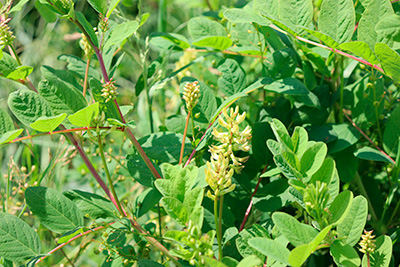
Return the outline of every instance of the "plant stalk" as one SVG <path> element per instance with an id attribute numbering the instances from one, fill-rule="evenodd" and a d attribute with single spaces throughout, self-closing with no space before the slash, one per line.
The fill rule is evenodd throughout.
<path id="1" fill-rule="evenodd" d="M 222 258 L 222 235 L 219 221 L 218 210 L 218 196 L 216 193 L 214 201 L 214 212 L 215 226 L 216 228 L 218 245 L 219 259 L 220 261 Z"/>
<path id="2" fill-rule="evenodd" d="M 183 164 L 182 163 L 183 156 L 184 152 L 185 144 L 185 140 L 187 135 L 187 131 L 190 118 L 190 116 L 192 112 L 191 110 L 188 110 L 188 114 L 187 114 L 185 126 L 183 136 L 181 148 L 179 161 L 179 165 Z"/>

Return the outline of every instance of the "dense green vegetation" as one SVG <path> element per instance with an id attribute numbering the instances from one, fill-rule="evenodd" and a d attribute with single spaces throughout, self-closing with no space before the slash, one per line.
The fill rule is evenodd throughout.
<path id="1" fill-rule="evenodd" d="M 360 266 L 371 267 L 400 266 L 400 193 L 399 189 L 400 167 L 400 30 L 399 1 L 381 0 L 207 0 L 201 1 L 165 0 L 154 1 L 102 0 L 75 1 L 67 0 L 2 0 L 0 14 L 0 136 L 0 266 L 213 266 L 217 267 L 286 266 Z"/>

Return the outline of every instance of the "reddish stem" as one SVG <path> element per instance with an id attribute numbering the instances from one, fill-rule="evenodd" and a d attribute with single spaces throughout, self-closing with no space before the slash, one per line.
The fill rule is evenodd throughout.
<path id="1" fill-rule="evenodd" d="M 252 208 L 253 202 L 253 198 L 257 192 L 258 191 L 259 185 L 263 177 L 262 178 L 260 174 L 260 176 L 257 183 L 255 188 L 251 196 L 251 200 L 247 209 L 245 213 L 244 219 L 243 220 L 239 229 L 239 233 L 240 232 L 243 230 L 247 220 L 250 214 Z M 267 165 L 263 170 L 261 174 L 265 172 L 267 168 Z"/>

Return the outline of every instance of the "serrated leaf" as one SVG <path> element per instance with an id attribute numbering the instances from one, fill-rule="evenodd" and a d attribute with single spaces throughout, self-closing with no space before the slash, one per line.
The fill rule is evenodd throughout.
<path id="1" fill-rule="evenodd" d="M 218 81 L 218 87 L 226 96 L 230 96 L 236 93 L 243 91 L 246 85 L 246 75 L 244 71 L 241 67 L 238 62 L 232 59 L 226 59 L 223 64 L 222 64 L 217 68 L 222 74 Z"/>
<path id="2" fill-rule="evenodd" d="M 374 49 L 376 43 L 380 41 L 378 34 L 375 29 L 375 28 L 379 21 L 383 18 L 394 14 L 393 8 L 390 0 L 374 0 L 369 3 L 361 17 L 359 21 L 357 32 L 358 32 L 358 41 L 364 41 L 369 45 L 371 49 Z"/>
<path id="3" fill-rule="evenodd" d="M 280 262 L 284 264 L 289 265 L 289 257 L 290 251 L 284 246 L 280 243 L 275 240 L 274 240 L 267 238 L 262 238 L 256 237 L 258 238 L 253 238 L 248 241 L 248 244 L 253 248 L 260 252 L 269 258 Z"/>
<path id="4" fill-rule="evenodd" d="M 382 67 L 385 72 L 386 76 L 387 75 L 397 82 L 400 82 L 400 68 L 398 67 L 398 63 L 400 60 L 400 56 L 397 52 L 392 49 L 387 45 L 383 43 L 376 43 L 375 46 L 375 52 L 381 63 Z"/>
<path id="5" fill-rule="evenodd" d="M 41 117 L 46 116 L 53 116 L 53 113 L 50 107 L 44 98 L 36 93 L 32 91 L 26 89 L 22 89 L 17 91 L 10 94 L 8 100 L 8 105 L 10 109 L 20 122 L 28 126 L 35 121 Z"/>
<path id="6" fill-rule="evenodd" d="M 15 129 L 13 122 L 11 118 L 7 112 L 6 110 L 0 109 L 0 135 L 1 135 L 7 132 L 12 131 Z"/>
<path id="7" fill-rule="evenodd" d="M 354 198 L 349 211 L 344 219 L 337 227 L 337 231 L 339 236 L 343 243 L 352 246 L 356 245 L 359 240 L 367 220 L 368 212 L 368 203 L 366 199 L 362 196 L 358 196 Z"/>
<path id="8" fill-rule="evenodd" d="M 65 113 L 68 115 L 72 114 L 83 108 L 87 106 L 87 103 L 81 92 L 78 91 L 74 86 L 59 79 L 49 79 L 40 82 L 38 90 L 39 94 L 48 102 L 52 109 L 54 114 L 57 115 Z"/>
<path id="9" fill-rule="evenodd" d="M 345 244 L 343 246 L 339 240 L 335 240 L 331 245 L 330 250 L 330 252 L 335 262 L 339 266 L 353 267 L 357 267 L 360 266 L 361 262 L 356 250 L 351 246 L 353 245 Z"/>
<path id="10" fill-rule="evenodd" d="M 272 214 L 272 219 L 274 223 L 278 228 L 281 234 L 285 236 L 288 241 L 296 247 L 304 244 L 308 244 L 310 242 L 318 235 L 318 231 L 311 226 L 306 224 L 301 223 L 291 215 L 281 212 L 276 212 Z"/>
<path id="11" fill-rule="evenodd" d="M 80 110 L 69 116 L 68 115 L 68 119 L 73 125 L 81 127 L 86 127 L 90 126 L 90 124 L 93 118 L 97 117 L 99 112 L 99 104 L 100 103 L 96 102 L 95 103 Z"/>
<path id="12" fill-rule="evenodd" d="M 366 60 L 372 64 L 378 64 L 379 62 L 374 52 L 368 45 L 366 42 L 360 41 L 351 41 L 353 42 L 343 43 L 340 46 L 341 49 L 349 51 L 357 56 L 358 56 Z"/>
<path id="13" fill-rule="evenodd" d="M 324 0 L 322 3 L 320 13 L 318 25 L 321 32 L 326 34 L 332 38 L 339 43 L 347 42 L 351 40 L 354 30 L 356 20 L 355 15 L 354 5 L 352 0 Z"/>
<path id="14" fill-rule="evenodd" d="M 33 123 L 31 125 L 30 123 L 30 127 L 38 131 L 45 132 L 51 132 L 55 130 L 63 121 L 66 117 L 67 115 L 66 113 L 62 113 L 62 114 L 55 116 L 49 117 L 45 116 L 41 117 Z"/>
<path id="15" fill-rule="evenodd" d="M 391 238 L 389 236 L 383 235 L 385 236 L 380 236 L 376 239 L 375 243 L 376 247 L 374 251 L 374 252 L 369 254 L 370 260 L 370 264 L 368 264 L 367 254 L 364 254 L 362 261 L 362 267 L 388 267 L 390 263 L 391 260 L 393 247 Z"/>
<path id="16" fill-rule="evenodd" d="M 205 17 L 194 17 L 196 18 L 191 18 L 188 23 L 188 30 L 191 37 L 194 40 L 201 38 L 213 36 L 227 36 L 227 33 L 223 25 L 218 22 L 217 22 Z"/>
<path id="17" fill-rule="evenodd" d="M 26 189 L 25 194 L 26 202 L 30 210 L 36 215 L 43 226 L 56 233 L 61 233 L 83 225 L 84 223 L 82 214 L 76 205 L 64 195 L 53 189 L 42 187 L 30 187 Z"/>
<path id="18" fill-rule="evenodd" d="M 118 24 L 111 32 L 108 39 L 105 42 L 103 49 L 106 50 L 110 47 L 114 45 L 120 44 L 123 41 L 128 38 L 135 33 L 139 26 L 139 23 L 136 21 L 128 21 L 121 24 Z"/>
<path id="19" fill-rule="evenodd" d="M 24 129 L 18 129 L 16 130 L 10 131 L 0 135 L 0 144 L 4 144 L 10 142 L 16 138 L 22 133 Z"/>
<path id="20" fill-rule="evenodd" d="M 350 191 L 345 190 L 347 191 L 342 191 L 333 201 L 329 207 L 329 211 L 331 215 L 330 219 L 329 223 L 333 226 L 335 226 L 341 223 L 345 218 L 350 209 L 353 199 L 353 193 Z"/>
<path id="21" fill-rule="evenodd" d="M 24 261 L 32 257 L 36 256 L 40 253 L 41 245 L 39 237 L 37 233 L 26 223 L 17 217 L 13 215 L 1 212 L 0 213 L 0 255 L 8 260 L 17 262 Z"/>
<path id="22" fill-rule="evenodd" d="M 389 163 L 393 163 L 394 162 L 393 159 L 392 159 L 380 151 L 376 149 L 369 147 L 364 147 L 359 149 L 353 154 L 357 157 L 361 159 L 367 160 L 378 161 Z"/>
<path id="23" fill-rule="evenodd" d="M 75 14 L 78 21 L 82 26 L 89 36 L 94 45 L 98 47 L 99 44 L 98 43 L 97 35 L 96 35 L 92 25 L 87 21 L 83 13 L 76 11 Z"/>
<path id="24" fill-rule="evenodd" d="M 225 50 L 232 46 L 233 43 L 232 40 L 227 37 L 223 36 L 210 36 L 208 37 L 203 37 L 199 38 L 192 42 L 192 46 L 193 45 L 201 47 L 209 47 L 218 50 Z"/>

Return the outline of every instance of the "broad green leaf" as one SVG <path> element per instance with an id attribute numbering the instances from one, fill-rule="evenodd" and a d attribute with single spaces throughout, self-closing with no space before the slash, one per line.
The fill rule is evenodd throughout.
<path id="1" fill-rule="evenodd" d="M 57 15 L 53 12 L 45 5 L 43 4 L 39 1 L 35 1 L 35 5 L 34 3 L 36 9 L 39 13 L 46 21 L 46 22 L 51 23 L 55 22 L 57 19 Z"/>
<path id="2" fill-rule="evenodd" d="M 289 179 L 297 179 L 302 180 L 303 176 L 300 172 L 300 163 L 297 157 L 293 152 L 289 151 L 285 151 L 280 154 L 274 155 L 273 159 L 276 165 L 282 172 L 285 177 Z"/>
<path id="3" fill-rule="evenodd" d="M 135 215 L 138 219 L 139 218 L 145 214 L 155 206 L 160 200 L 162 196 L 156 189 L 152 188 L 148 188 L 138 196 L 135 201 L 135 207 L 136 207 L 135 211 Z"/>
<path id="4" fill-rule="evenodd" d="M 359 22 L 357 31 L 358 33 L 358 41 L 362 41 L 368 44 L 371 49 L 374 49 L 376 43 L 380 41 L 378 34 L 375 29 L 375 28 L 379 21 L 383 18 L 394 14 L 393 8 L 390 0 L 372 0 L 366 8 Z"/>
<path id="5" fill-rule="evenodd" d="M 189 215 L 187 210 L 183 203 L 181 202 L 177 199 L 173 197 L 164 197 L 161 199 L 161 203 L 165 210 L 168 215 L 175 220 L 180 224 L 184 226 L 187 222 L 188 224 Z"/>
<path id="6" fill-rule="evenodd" d="M 323 240 L 329 232 L 331 228 L 331 226 L 327 226 L 320 232 L 318 234 L 310 243 L 301 245 L 295 248 L 290 252 L 289 259 L 289 264 L 294 267 L 300 267 L 307 259 L 316 249 L 318 246 Z"/>
<path id="7" fill-rule="evenodd" d="M 349 147 L 357 142 L 360 136 L 360 133 L 353 127 L 347 124 L 333 124 L 331 126 L 334 131 L 337 135 L 338 136 L 337 140 L 334 141 L 328 144 L 329 152 L 330 154 L 338 152 L 343 150 Z"/>
<path id="8" fill-rule="evenodd" d="M 192 42 L 192 45 L 203 47 L 208 47 L 219 50 L 225 50 L 232 46 L 233 43 L 232 40 L 227 37 L 223 36 L 212 36 L 208 37 L 202 37 L 197 39 Z"/>
<path id="9" fill-rule="evenodd" d="M 375 46 L 375 52 L 381 63 L 382 67 L 385 72 L 386 76 L 387 75 L 397 82 L 400 82 L 400 68 L 398 67 L 398 63 L 400 60 L 400 56 L 397 52 L 392 49 L 387 45 L 382 43 L 376 43 Z"/>
<path id="10" fill-rule="evenodd" d="M 269 74 L 272 79 L 281 79 L 286 78 L 292 76 L 296 68 L 297 64 L 296 58 L 296 54 L 293 49 L 289 48 L 282 48 L 284 49 L 277 50 L 270 54 L 267 59 L 268 64 L 266 64 L 266 68 Z"/>
<path id="11" fill-rule="evenodd" d="M 191 37 L 194 40 L 201 38 L 213 36 L 227 36 L 227 34 L 226 30 L 223 25 L 206 17 L 194 17 L 196 18 L 191 18 L 188 23 L 188 30 Z"/>
<path id="12" fill-rule="evenodd" d="M 353 42 L 342 43 L 340 46 L 341 49 L 348 51 L 366 60 L 372 64 L 379 64 L 379 62 L 374 52 L 366 42 L 360 41 L 351 41 Z"/>
<path id="13" fill-rule="evenodd" d="M 62 192 L 68 199 L 72 200 L 82 213 L 83 214 L 89 214 L 91 218 L 97 219 L 98 218 L 117 217 L 116 214 L 118 214 L 116 208 L 113 203 L 109 200 L 99 195 L 79 190 L 70 190 Z"/>
<path id="14" fill-rule="evenodd" d="M 87 65 L 87 62 L 73 55 L 62 55 L 58 57 L 59 60 L 67 62 L 67 69 L 75 75 L 79 77 L 80 79 L 84 79 Z M 89 77 L 90 78 L 101 79 L 100 74 L 93 66 L 89 66 L 88 78 Z"/>
<path id="15" fill-rule="evenodd" d="M 0 63 L 0 71 L 2 74 L 5 70 L 6 71 L 14 70 L 19 66 L 17 62 L 12 56 L 7 53 L 3 52 L 1 52 L 2 58 L 1 56 Z"/>
<path id="16" fill-rule="evenodd" d="M 251 255 L 255 255 L 259 258 L 263 260 L 265 259 L 265 255 L 262 254 L 262 253 L 255 249 L 251 246 L 250 247 L 248 241 L 256 237 L 269 237 L 268 233 L 266 233 L 263 231 L 258 231 L 256 224 L 254 224 L 251 228 L 242 230 L 236 238 L 232 238 L 235 242 L 236 247 L 239 253 L 242 257 L 246 257 Z"/>
<path id="17" fill-rule="evenodd" d="M 236 93 L 243 91 L 246 85 L 246 74 L 237 61 L 229 58 L 225 60 L 223 64 L 218 67 L 218 72 L 219 70 L 222 74 L 218 81 L 218 87 L 226 96 L 230 96 Z"/>
<path id="18" fill-rule="evenodd" d="M 362 196 L 358 196 L 354 198 L 349 211 L 344 219 L 337 227 L 337 231 L 339 236 L 343 243 L 352 246 L 356 245 L 359 240 L 367 220 L 368 212 L 368 204 L 366 199 Z"/>
<path id="19" fill-rule="evenodd" d="M 181 48 L 184 49 L 190 48 L 190 46 L 189 42 L 186 38 L 185 36 L 179 34 L 173 33 L 153 33 L 155 34 L 151 34 L 151 38 L 155 38 L 160 37 L 171 42 L 172 44 Z"/>
<path id="20" fill-rule="evenodd" d="M 42 73 L 44 79 L 49 80 L 56 80 L 66 84 L 73 87 L 79 91 L 83 90 L 82 86 L 77 82 L 74 76 L 71 72 L 67 70 L 63 70 L 55 69 L 45 65 L 43 65 L 40 69 Z"/>
<path id="21" fill-rule="evenodd" d="M 0 108 L 0 135 L 1 135 L 7 132 L 11 131 L 15 129 L 13 122 L 11 118 L 7 112 L 7 111 L 4 110 Z"/>
<path id="22" fill-rule="evenodd" d="M 397 153 L 400 153 L 398 150 L 400 134 L 400 127 L 399 123 L 400 119 L 400 107 L 397 107 L 394 111 L 393 110 L 389 119 L 386 124 L 384 133 L 383 138 L 383 146 L 385 151 L 392 157 L 396 157 Z"/>
<path id="23" fill-rule="evenodd" d="M 242 259 L 236 267 L 254 267 L 262 265 L 263 263 L 257 256 L 253 255 L 247 257 L 243 259 Z"/>
<path id="24" fill-rule="evenodd" d="M 77 227 L 77 228 L 70 230 L 64 233 L 58 238 L 57 243 L 60 244 L 67 242 L 74 237 L 79 234 L 83 233 L 83 227 Z"/>
<path id="25" fill-rule="evenodd" d="M 111 46 L 120 44 L 123 41 L 128 38 L 135 33 L 139 26 L 139 23 L 136 21 L 128 21 L 121 24 L 118 24 L 111 32 L 108 39 L 105 42 L 103 49 L 106 50 Z"/>
<path id="26" fill-rule="evenodd" d="M 266 19 L 258 14 L 258 13 L 253 12 L 255 11 L 249 7 L 245 6 L 244 8 L 234 8 L 228 9 L 224 11 L 224 17 L 228 20 L 233 23 L 250 23 L 255 22 L 259 24 L 260 25 L 266 26 L 270 24 L 270 22 Z"/>
<path id="27" fill-rule="evenodd" d="M 376 161 L 379 161 L 389 163 L 393 163 L 393 159 L 392 159 L 385 154 L 378 150 L 370 147 L 364 147 L 359 149 L 353 154 L 357 157 L 361 159 Z"/>
<path id="28" fill-rule="evenodd" d="M 216 259 L 204 256 L 201 256 L 201 260 L 203 260 L 206 264 L 206 266 L 221 267 L 229 267 L 220 261 L 216 260 Z"/>
<path id="29" fill-rule="evenodd" d="M 347 191 L 343 191 L 334 199 L 329 208 L 329 211 L 331 215 L 330 220 L 331 226 L 335 226 L 343 222 L 351 207 L 351 206 L 353 199 L 353 193 L 350 191 L 345 190 Z"/>
<path id="30" fill-rule="evenodd" d="M 324 0 L 322 3 L 320 13 L 318 25 L 321 32 L 326 34 L 332 38 L 339 43 L 347 42 L 351 40 L 354 30 L 356 20 L 355 15 L 354 5 L 352 0 Z"/>
<path id="31" fill-rule="evenodd" d="M 391 44 L 394 41 L 399 42 L 400 40 L 400 16 L 396 14 L 395 15 L 391 15 L 383 17 L 378 23 L 375 28 L 376 31 L 378 35 L 379 40 L 383 43 L 387 44 Z"/>
<path id="32" fill-rule="evenodd" d="M 16 138 L 22 133 L 24 129 L 19 129 L 11 131 L 1 134 L 0 137 L 0 144 L 4 144 L 10 142 Z"/>
<path id="33" fill-rule="evenodd" d="M 77 90 L 74 86 L 61 80 L 57 79 L 48 79 L 40 82 L 38 90 L 39 94 L 48 102 L 52 109 L 54 114 L 57 115 L 65 113 L 68 115 L 70 115 L 87 106 L 87 102 L 82 93 Z"/>
<path id="34" fill-rule="evenodd" d="M 300 160 L 300 164 L 301 168 L 300 171 L 303 175 L 310 176 L 317 172 L 322 165 L 325 159 L 327 152 L 327 147 L 325 143 L 321 142 L 317 142 L 306 150 Z"/>
<path id="35" fill-rule="evenodd" d="M 24 79 L 32 73 L 33 69 L 32 67 L 28 66 L 19 66 L 14 69 L 10 69 L 4 70 L 2 72 L 5 78 L 16 80 Z"/>
<path id="36" fill-rule="evenodd" d="M 146 153 L 150 159 L 156 160 L 162 162 L 177 163 L 179 160 L 180 153 L 183 137 L 181 134 L 177 134 L 170 132 L 161 132 L 153 134 L 144 137 L 138 140 L 143 149 Z M 190 142 L 186 137 L 185 142 L 184 156 L 190 153 L 192 147 Z"/>
<path id="37" fill-rule="evenodd" d="M 13 5 L 14 6 L 10 9 L 9 14 L 14 13 L 12 12 L 17 12 L 23 9 L 24 5 L 30 0 L 20 0 L 17 4 Z"/>
<path id="38" fill-rule="evenodd" d="M 272 214 L 272 219 L 274 223 L 278 228 L 280 233 L 285 236 L 288 241 L 296 247 L 304 244 L 308 244 L 310 242 L 318 235 L 318 231 L 316 229 L 309 225 L 301 223 L 296 219 L 290 215 L 282 212 L 276 212 Z"/>
<path id="39" fill-rule="evenodd" d="M 329 185 L 333 178 L 335 171 L 335 161 L 331 158 L 325 158 L 321 167 L 311 176 L 310 183 L 316 184 L 317 181 L 319 181 L 328 185 Z"/>
<path id="40" fill-rule="evenodd" d="M 69 116 L 68 115 L 68 119 L 73 125 L 81 127 L 89 127 L 92 120 L 92 119 L 97 117 L 99 112 L 99 104 L 100 103 L 96 102 L 95 103 L 80 110 Z"/>
<path id="41" fill-rule="evenodd" d="M 89 36 L 90 40 L 92 41 L 94 45 L 98 47 L 99 46 L 98 42 L 97 35 L 96 35 L 92 25 L 87 21 L 83 13 L 77 11 L 76 13 L 75 11 L 76 18 L 78 21 L 82 26 Z"/>
<path id="42" fill-rule="evenodd" d="M 67 115 L 66 113 L 62 113 L 62 114 L 55 116 L 48 117 L 46 116 L 41 117 L 37 120 L 34 123 L 30 124 L 30 127 L 38 131 L 45 132 L 51 132 L 55 130 L 63 121 L 66 117 Z"/>
<path id="43" fill-rule="evenodd" d="M 42 187 L 28 187 L 25 192 L 25 196 L 27 205 L 34 215 L 36 215 L 43 226 L 56 233 L 61 233 L 83 225 L 84 223 L 82 214 L 76 205 L 61 193 L 53 189 Z"/>
<path id="44" fill-rule="evenodd" d="M 139 183 L 145 186 L 150 187 L 154 187 L 153 183 L 155 180 L 155 178 L 151 172 L 146 165 L 142 158 L 137 154 L 129 154 L 127 157 L 127 167 L 129 172 L 133 179 L 134 179 Z M 159 174 L 161 171 L 159 167 L 152 161 L 152 162 Z"/>
<path id="45" fill-rule="evenodd" d="M 289 26 L 282 22 L 276 19 L 274 19 L 274 17 L 270 15 L 266 15 L 266 14 L 262 12 L 260 13 L 274 24 L 276 25 L 283 30 L 290 34 L 294 36 L 298 36 L 298 33 L 291 28 Z"/>
<path id="46" fill-rule="evenodd" d="M 313 5 L 312 0 L 287 0 L 285 1 L 276 1 L 278 6 L 278 15 L 277 19 L 298 33 L 303 33 L 302 27 L 308 28 L 312 24 L 313 12 Z"/>
<path id="47" fill-rule="evenodd" d="M 361 260 L 357 252 L 353 247 L 353 246 L 348 244 L 342 245 L 340 241 L 339 240 L 335 240 L 331 245 L 330 250 L 330 252 L 335 262 L 338 266 L 355 267 L 356 267 L 360 266 L 361 262 Z"/>
<path id="48" fill-rule="evenodd" d="M 249 240 L 248 243 L 250 246 L 260 252 L 266 256 L 270 259 L 278 261 L 284 264 L 290 265 L 289 264 L 289 257 L 290 251 L 284 246 L 280 243 L 275 240 L 274 240 L 267 238 L 263 238 L 257 237 Z"/>
<path id="49" fill-rule="evenodd" d="M 277 119 L 272 119 L 271 123 L 270 121 L 271 127 L 271 128 L 277 140 L 281 145 L 285 146 L 291 150 L 292 151 L 294 150 L 294 146 L 291 138 L 285 126 L 282 122 Z"/>
<path id="50" fill-rule="evenodd" d="M 33 228 L 23 221 L 17 217 L 13 215 L 1 212 L 0 213 L 0 255 L 6 259 L 12 261 L 19 262 L 24 261 L 36 256 L 40 253 L 41 245 L 40 240 L 38 235 Z"/>
<path id="51" fill-rule="evenodd" d="M 41 117 L 46 116 L 53 116 L 53 113 L 49 105 L 43 97 L 32 91 L 25 89 L 21 89 L 10 94 L 8 100 L 8 105 L 10 109 L 20 122 L 28 126 L 35 121 Z"/>
<path id="52" fill-rule="evenodd" d="M 155 261 L 147 259 L 142 259 L 138 261 L 137 266 L 138 267 L 163 267 L 165 266 Z"/>
<path id="53" fill-rule="evenodd" d="M 88 0 L 88 3 L 99 13 L 105 15 L 107 11 L 107 0 Z"/>
<path id="54" fill-rule="evenodd" d="M 285 94 L 297 96 L 301 96 L 308 95 L 310 92 L 304 84 L 300 81 L 294 78 L 290 77 L 278 80 L 264 86 L 265 90 L 281 94 Z"/>
<path id="55" fill-rule="evenodd" d="M 109 18 L 113 11 L 117 6 L 120 2 L 122 0 L 110 0 L 109 8 L 107 12 L 107 18 Z"/>
<path id="56" fill-rule="evenodd" d="M 300 159 L 305 151 L 306 151 L 308 143 L 308 134 L 306 130 L 302 127 L 300 127 L 296 126 L 291 137 L 294 148 L 293 152 L 294 152 Z"/>
<path id="57" fill-rule="evenodd" d="M 370 265 L 368 265 L 368 261 L 367 256 L 365 253 L 362 260 L 362 267 L 388 267 L 390 263 L 392 255 L 392 241 L 390 237 L 385 235 L 383 236 L 379 236 L 376 240 L 375 244 L 376 248 L 374 252 L 370 254 Z"/>

